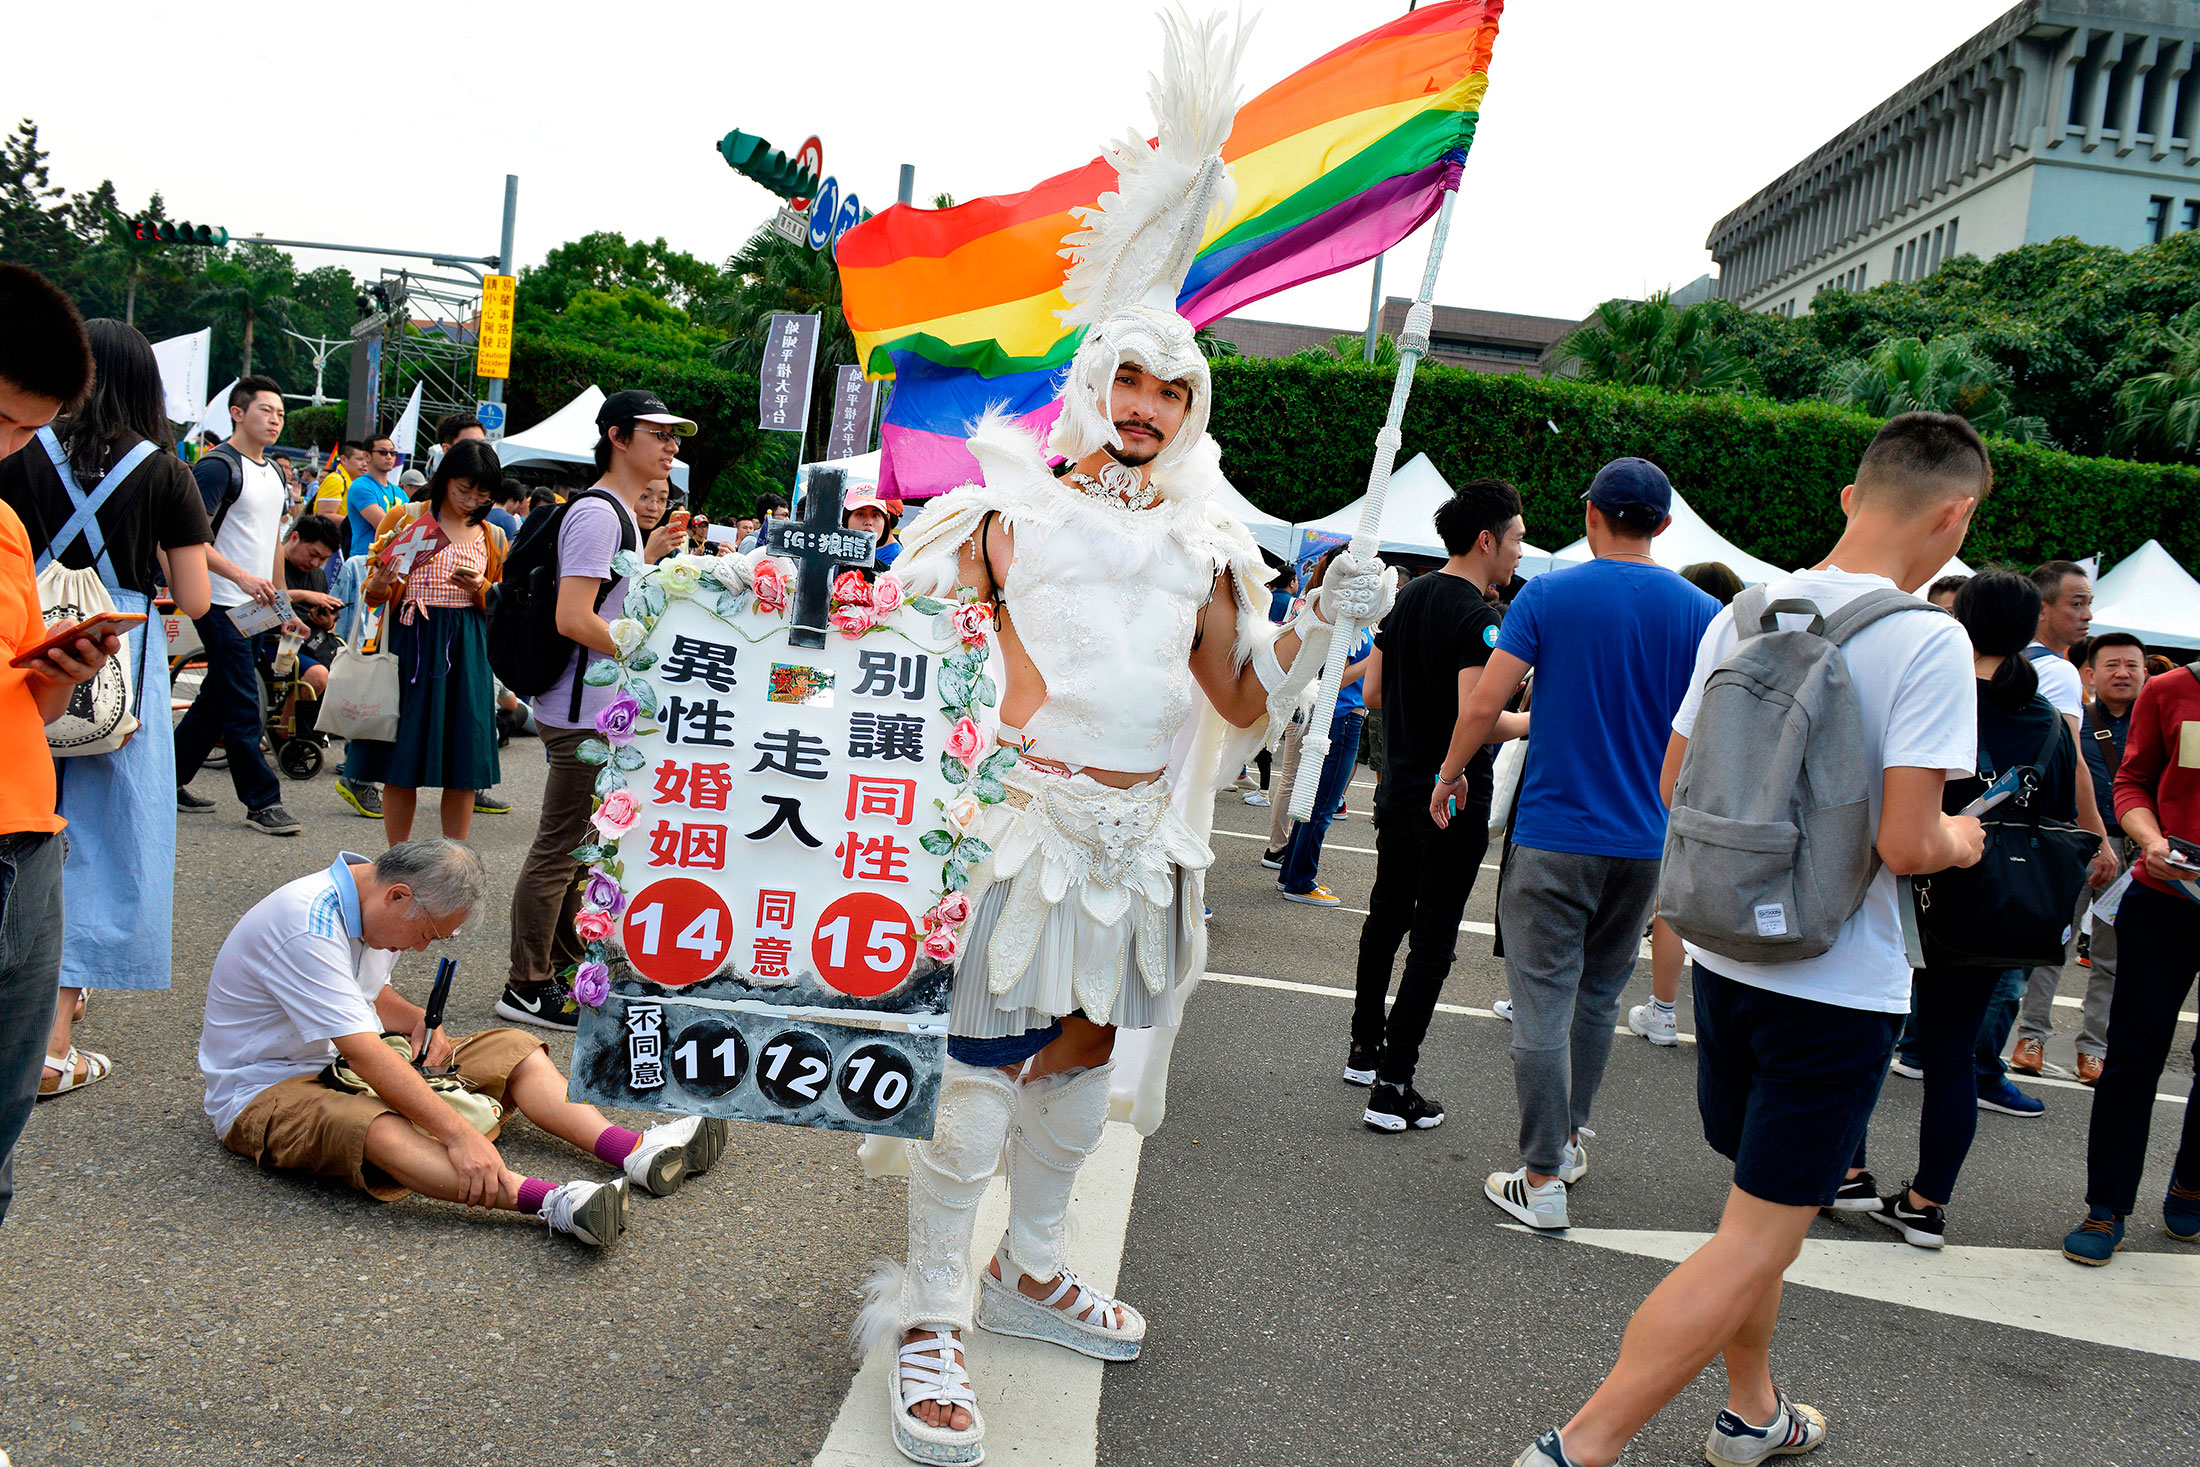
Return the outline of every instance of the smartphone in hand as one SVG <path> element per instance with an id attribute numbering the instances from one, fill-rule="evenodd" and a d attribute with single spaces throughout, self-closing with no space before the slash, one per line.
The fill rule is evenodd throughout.
<path id="1" fill-rule="evenodd" d="M 53 634 L 11 660 L 11 666 L 18 669 L 28 669 L 45 660 L 52 651 L 73 649 L 79 639 L 90 638 L 96 642 L 108 634 L 121 636 L 131 628 L 146 623 L 147 615 L 139 613 L 105 612 L 95 614 L 64 630 Z"/>

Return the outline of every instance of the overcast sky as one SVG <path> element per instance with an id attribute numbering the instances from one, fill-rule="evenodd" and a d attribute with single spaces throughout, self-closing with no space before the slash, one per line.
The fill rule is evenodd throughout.
<path id="1" fill-rule="evenodd" d="M 494 254 L 505 173 L 520 175 L 517 249 L 523 265 L 584 232 L 612 229 L 722 260 L 777 202 L 721 162 L 714 143 L 736 126 L 791 150 L 811 133 L 823 138 L 827 170 L 874 208 L 893 200 L 900 163 L 915 164 L 918 199 L 1014 192 L 1092 157 L 1106 136 L 1149 125 L 1142 78 L 1157 57 L 1159 29 L 1146 2 L 1074 7 L 1056 0 L 844 0 L 840 3 L 477 4 L 475 0 L 222 9 L 222 43 L 149 0 L 26 6 L 9 25 L 8 114 L 38 121 L 59 184 L 80 190 L 112 177 L 128 207 L 160 188 L 174 216 L 277 237 Z M 1437 298 L 1445 304 L 1577 318 L 1608 297 L 1687 283 L 1712 266 L 1703 241 L 1718 218 L 2008 8 L 2004 0 L 1930 0 L 1860 23 L 1854 12 L 1769 0 L 1513 0 L 1505 16 Z M 1260 9 L 1241 80 L 1248 96 L 1386 18 L 1397 7 L 1349 0 L 1271 0 Z M 1362 266 L 1249 306 L 1251 316 L 1351 328 L 1364 324 L 1370 268 Z M 1411 295 L 1425 259 L 1426 230 L 1391 255 L 1385 293 Z M 303 265 L 339 262 L 371 275 L 374 259 L 299 252 Z"/>

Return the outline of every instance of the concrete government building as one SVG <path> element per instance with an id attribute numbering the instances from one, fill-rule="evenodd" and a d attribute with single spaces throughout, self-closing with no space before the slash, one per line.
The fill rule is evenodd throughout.
<path id="1" fill-rule="evenodd" d="M 2190 0 L 2025 0 L 1718 222 L 1706 243 L 1719 266 L 1719 294 L 1747 309 L 1791 315 L 1807 312 L 1818 290 L 1921 279 L 1960 252 L 1985 257 L 2069 234 L 2096 244 L 2132 249 L 2200 225 L 2200 5 Z"/>

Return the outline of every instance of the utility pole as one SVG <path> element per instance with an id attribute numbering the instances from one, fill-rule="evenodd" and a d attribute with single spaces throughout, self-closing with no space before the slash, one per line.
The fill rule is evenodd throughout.
<path id="1" fill-rule="evenodd" d="M 898 202 L 907 206 L 913 202 L 915 170 L 913 165 L 904 164 L 900 166 L 898 196 Z"/>
<path id="2" fill-rule="evenodd" d="M 335 350 L 352 345 L 351 338 L 337 339 L 310 337 L 284 327 L 284 333 L 305 343 L 313 349 L 313 362 L 316 373 L 315 391 L 310 400 L 310 405 L 315 406 L 325 405 L 328 401 L 324 392 L 324 370 L 326 362 Z M 294 397 L 299 395 L 285 394 Z"/>
<path id="3" fill-rule="evenodd" d="M 517 175 L 506 175 L 501 240 L 498 262 L 498 274 L 516 275 L 516 263 L 514 249 L 518 184 Z M 487 401 L 500 404 L 504 401 L 505 382 L 504 378 L 491 378 L 489 384 Z"/>

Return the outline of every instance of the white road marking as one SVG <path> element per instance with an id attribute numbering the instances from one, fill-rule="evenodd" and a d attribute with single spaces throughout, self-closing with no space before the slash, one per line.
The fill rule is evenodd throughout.
<path id="1" fill-rule="evenodd" d="M 1325 839 L 1323 847 L 1325 852 L 1335 850 L 1358 854 L 1377 855 L 1374 849 L 1340 844 Z M 1264 842 L 1268 839 L 1265 834 L 1240 832 L 1223 829 L 1214 829 L 1211 834 Z M 1478 868 L 1485 871 L 1496 871 L 1500 869 L 1497 864 L 1484 862 Z"/>
<path id="2" fill-rule="evenodd" d="M 1262 988 L 1351 1000 L 1355 998 L 1355 991 L 1336 987 L 1246 975 L 1237 975 L 1208 972 L 1203 981 Z M 1434 1005 L 1434 1012 L 1484 1018 L 1501 1019 L 1492 1009 L 1439 1002 Z M 1680 1043 L 1692 1045 L 1697 1041 L 1692 1033 L 1681 1033 L 1677 1036 Z M 1632 1036 L 1632 1031 L 1624 1025 L 1615 1026 L 1615 1033 Z M 1386 1008 L 1394 1004 L 1395 996 L 1386 996 Z"/>
<path id="3" fill-rule="evenodd" d="M 2084 1001 L 2079 998 L 2057 995 L 2052 1000 L 2053 1006 L 2078 1009 L 2083 1007 Z M 2200 1024 L 2200 1012 L 2182 1011 L 2177 1016 L 2180 1022 L 2190 1024 Z"/>
<path id="4" fill-rule="evenodd" d="M 1935 1251 L 1912 1248 L 1890 1233 L 1886 1242 L 1810 1238 L 1785 1279 L 1792 1284 L 2043 1333 L 2190 1360 L 2200 1360 L 2200 1256 L 2124 1252 L 2108 1268 L 2088 1268 L 2068 1262 L 2058 1250 L 1951 1246 Z M 1710 1235 L 1704 1233 L 1578 1228 L 1552 1235 L 1571 1242 L 1678 1263 L 1694 1252 Z M 1533 1232 L 1516 1224 L 1503 1224 L 1513 1232 Z"/>
<path id="5" fill-rule="evenodd" d="M 1104 1364 L 1058 1346 L 976 1330 L 966 1335 L 968 1367 L 987 1428 L 987 1459 L 1032 1467 L 1092 1467 L 1097 1457 L 1097 1422 Z M 1111 1121 L 1099 1148 L 1079 1172 L 1073 1200 L 1074 1225 L 1068 1241 L 1072 1267 L 1090 1284 L 1106 1293 L 1115 1290 L 1144 1138 L 1128 1125 Z M 889 1467 L 906 1462 L 893 1444 L 886 1395 L 887 1373 L 896 1358 L 893 1349 L 880 1349 L 864 1362 L 815 1461 L 815 1467 Z M 1007 1222 L 1006 1180 L 996 1176 L 979 1208 L 973 1252 L 973 1277 L 988 1264 Z"/>

